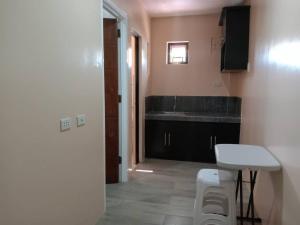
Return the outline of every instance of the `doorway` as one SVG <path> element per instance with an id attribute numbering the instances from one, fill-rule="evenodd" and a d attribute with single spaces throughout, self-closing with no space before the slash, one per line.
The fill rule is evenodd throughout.
<path id="1" fill-rule="evenodd" d="M 109 81 L 105 77 L 105 63 L 112 67 L 112 62 L 116 70 L 113 70 L 114 78 L 107 78 L 114 83 L 114 87 L 112 97 L 115 106 L 114 110 L 118 109 L 118 116 L 116 116 L 116 112 L 111 116 L 116 120 L 110 119 L 114 121 L 110 124 L 106 116 L 106 148 L 113 148 L 112 161 L 106 153 L 106 176 L 113 176 L 113 179 L 107 177 L 107 183 L 122 182 L 128 182 L 128 169 L 129 129 L 129 100 L 128 96 L 129 90 L 129 81 L 130 83 L 127 58 L 128 34 L 128 17 L 125 11 L 120 8 L 111 1 L 109 0 L 103 0 L 102 19 L 112 19 L 111 23 L 113 23 L 112 33 L 106 32 L 103 24 L 103 38 L 105 43 L 105 35 L 112 35 L 113 41 L 113 56 L 111 60 L 105 59 L 105 52 L 111 52 L 109 47 L 104 48 L 104 81 Z M 117 34 L 117 51 L 115 50 L 116 44 L 116 32 Z M 111 163 L 113 170 L 109 166 Z M 116 25 L 117 23 L 117 31 L 116 29 Z M 116 90 L 118 90 L 118 95 L 116 91 Z M 108 101 L 108 98 L 104 99 Z M 107 108 L 107 103 L 105 105 Z M 113 141 L 113 143 L 109 143 Z"/>
<path id="2" fill-rule="evenodd" d="M 136 126 L 135 132 L 136 140 L 136 164 L 140 163 L 139 162 L 140 155 L 139 154 L 140 150 L 139 149 L 139 114 L 140 116 L 139 107 L 139 86 L 140 88 L 139 81 L 140 62 L 139 52 L 140 54 L 140 47 L 139 45 L 140 41 L 138 36 L 135 36 L 135 77 L 135 108 L 136 114 L 135 112 L 136 118 L 135 116 Z"/>
<path id="3" fill-rule="evenodd" d="M 140 128 L 140 120 L 139 122 L 140 116 L 140 105 L 139 103 L 140 99 L 139 95 L 140 83 L 140 43 L 141 39 L 139 35 L 135 34 L 131 35 L 131 53 L 132 51 L 131 60 L 131 129 L 132 137 L 131 141 L 132 143 L 131 148 L 131 152 L 129 155 L 129 164 L 131 168 L 134 168 L 140 161 L 140 149 L 139 144 L 140 140 L 139 136 Z"/>

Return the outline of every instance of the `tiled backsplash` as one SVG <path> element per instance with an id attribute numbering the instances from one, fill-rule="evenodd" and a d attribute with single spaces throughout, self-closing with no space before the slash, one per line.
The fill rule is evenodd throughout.
<path id="1" fill-rule="evenodd" d="M 147 96 L 146 99 L 146 112 L 160 111 L 175 112 L 187 112 L 210 113 L 224 113 L 229 114 L 240 115 L 241 111 L 241 98 L 237 97 L 215 96 Z"/>

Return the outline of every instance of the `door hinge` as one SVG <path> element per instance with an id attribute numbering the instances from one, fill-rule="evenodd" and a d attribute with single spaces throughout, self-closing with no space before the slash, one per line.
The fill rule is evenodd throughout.
<path id="1" fill-rule="evenodd" d="M 119 164 L 122 164 L 122 157 L 120 156 L 118 157 L 119 161 Z"/>
<path id="2" fill-rule="evenodd" d="M 120 95 L 118 95 L 118 101 L 120 104 L 122 100 L 122 96 Z"/>
<path id="3" fill-rule="evenodd" d="M 120 29 L 117 29 L 117 37 L 120 38 L 121 37 L 121 33 Z"/>

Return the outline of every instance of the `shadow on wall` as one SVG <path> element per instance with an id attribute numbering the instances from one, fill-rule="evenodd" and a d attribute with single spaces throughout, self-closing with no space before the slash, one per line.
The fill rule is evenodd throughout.
<path id="1" fill-rule="evenodd" d="M 268 173 L 270 172 L 263 172 L 263 170 L 260 174 L 255 194 L 255 198 L 260 200 L 255 202 L 259 202 L 256 207 L 259 215 L 263 219 L 263 224 L 270 225 L 281 225 L 285 223 L 280 223 L 282 220 L 282 213 L 283 191 L 283 171 Z M 296 191 L 294 191 L 294 196 L 296 196 Z M 259 182 L 262 181 L 264 182 Z"/>
<path id="2" fill-rule="evenodd" d="M 288 174 L 284 168 L 283 172 L 278 175 L 275 174 L 271 176 L 272 182 L 272 186 L 279 188 L 275 190 L 275 192 L 277 198 L 277 202 L 274 202 L 272 210 L 270 212 L 270 221 L 268 225 L 274 225 L 299 224 L 299 221 L 295 220 L 295 215 L 299 215 L 300 198 L 299 197 L 299 188 L 296 187 L 295 184 L 296 181 L 291 178 Z M 284 200 L 284 205 L 282 204 Z"/>

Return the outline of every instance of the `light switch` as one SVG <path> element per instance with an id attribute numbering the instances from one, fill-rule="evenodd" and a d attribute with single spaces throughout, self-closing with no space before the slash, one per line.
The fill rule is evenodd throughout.
<path id="1" fill-rule="evenodd" d="M 72 119 L 69 117 L 65 117 L 67 118 L 62 118 L 60 121 L 60 130 L 62 131 L 69 130 L 72 126 Z"/>
<path id="2" fill-rule="evenodd" d="M 82 126 L 86 124 L 86 115 L 84 114 L 79 114 L 81 115 L 77 115 L 76 120 L 77 118 L 77 125 L 78 127 Z"/>

